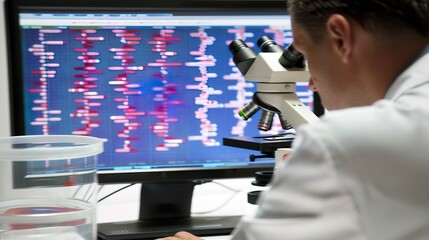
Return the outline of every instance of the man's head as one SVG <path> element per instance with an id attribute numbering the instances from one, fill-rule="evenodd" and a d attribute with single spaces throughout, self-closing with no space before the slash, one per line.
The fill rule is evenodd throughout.
<path id="1" fill-rule="evenodd" d="M 288 0 L 288 6 L 296 23 L 305 28 L 315 42 L 320 41 L 325 32 L 325 24 L 327 20 L 332 14 L 337 13 L 353 19 L 366 30 L 385 35 L 401 33 L 404 30 L 411 30 L 423 36 L 429 36 L 429 1 L 425 0 L 327 0 Z"/>
<path id="2" fill-rule="evenodd" d="M 383 97 L 388 87 L 396 76 L 422 47 L 428 43 L 429 35 L 429 0 L 296 0 L 288 0 L 288 5 L 292 18 L 292 25 L 295 45 L 307 58 L 312 76 L 312 84 L 321 95 L 324 105 L 329 109 L 336 109 L 357 106 L 368 105 Z"/>

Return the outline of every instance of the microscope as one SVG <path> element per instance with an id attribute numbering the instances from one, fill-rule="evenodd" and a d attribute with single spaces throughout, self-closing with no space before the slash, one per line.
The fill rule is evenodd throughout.
<path id="1" fill-rule="evenodd" d="M 310 76 L 303 55 L 295 49 L 293 43 L 289 45 L 286 49 L 279 45 L 268 36 L 263 36 L 257 41 L 257 45 L 260 49 L 259 55 L 242 40 L 238 39 L 231 42 L 229 46 L 229 50 L 233 55 L 233 61 L 247 81 L 257 82 L 257 90 L 254 94 L 251 101 L 247 104 L 239 111 L 239 115 L 245 120 L 250 119 L 257 111 L 262 110 L 261 117 L 258 124 L 258 129 L 265 131 L 270 130 L 273 122 L 273 117 L 277 114 L 283 129 L 287 130 L 292 128 L 297 129 L 301 124 L 311 123 L 320 120 L 310 109 L 301 102 L 296 93 L 296 82 L 309 82 Z M 274 151 L 276 158 L 280 149 L 290 148 L 294 136 L 275 136 L 268 138 L 261 138 L 249 139 L 245 137 L 228 138 L 224 139 L 224 145 L 262 151 L 261 152 L 272 156 Z M 272 176 L 272 172 L 256 172 L 256 180 L 251 184 L 259 186 L 264 186 L 268 184 Z M 256 191 L 248 194 L 248 203 L 255 204 L 259 195 L 260 191 Z"/>

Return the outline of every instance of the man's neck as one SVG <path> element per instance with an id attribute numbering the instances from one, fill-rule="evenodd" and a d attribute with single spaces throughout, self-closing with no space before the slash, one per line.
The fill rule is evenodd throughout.
<path id="1" fill-rule="evenodd" d="M 384 42 L 379 41 L 375 43 L 374 50 L 367 66 L 368 68 L 372 68 L 372 75 L 367 79 L 368 89 L 372 89 L 372 101 L 375 101 L 384 97 L 389 87 L 398 76 L 401 73 L 414 61 L 416 57 L 429 43 L 429 39 L 415 36 L 413 37 L 399 37 L 398 39 Z M 378 68 L 375 71 L 374 68 Z"/>

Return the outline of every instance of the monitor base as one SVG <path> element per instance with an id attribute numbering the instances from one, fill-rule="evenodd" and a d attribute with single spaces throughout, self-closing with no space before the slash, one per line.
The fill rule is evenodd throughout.
<path id="1" fill-rule="evenodd" d="M 215 217 L 211 216 L 209 217 L 195 217 L 180 219 L 171 219 L 149 220 L 140 221 L 142 220 L 121 222 L 103 223 L 98 224 L 98 238 L 104 240 L 114 240 L 137 239 L 154 239 L 162 237 L 172 236 L 179 231 L 186 231 L 199 236 L 229 235 L 235 227 L 241 216 L 225 216 Z"/>

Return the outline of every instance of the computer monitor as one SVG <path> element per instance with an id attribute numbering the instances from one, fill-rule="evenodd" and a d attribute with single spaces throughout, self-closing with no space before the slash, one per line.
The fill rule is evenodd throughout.
<path id="1" fill-rule="evenodd" d="M 10 77 L 12 135 L 49 134 L 68 134 L 93 136 L 105 139 L 104 152 L 99 156 L 98 175 L 100 184 L 123 183 L 142 183 L 140 218 L 131 228 L 116 229 L 117 225 L 101 226 L 107 232 L 99 235 L 105 239 L 128 236 L 153 238 L 157 235 L 141 235 L 142 222 L 156 222 L 161 218 L 163 234 L 181 229 L 167 229 L 166 222 L 175 224 L 184 219 L 190 219 L 192 192 L 196 183 L 217 179 L 252 177 L 256 171 L 272 170 L 273 158 L 262 158 L 251 162 L 248 157 L 256 151 L 222 146 L 223 137 L 268 135 L 284 132 L 276 120 L 272 131 L 262 132 L 257 129 L 257 119 L 245 121 L 237 113 L 251 99 L 256 88 L 254 83 L 247 82 L 233 63 L 228 47 L 230 42 L 239 38 L 245 40 L 252 48 L 259 37 L 266 35 L 285 47 L 292 41 L 289 16 L 286 11 L 285 1 L 155 1 L 37 0 L 6 0 L 5 6 Z M 316 111 L 320 106 L 306 85 L 298 85 L 298 94 L 303 102 Z M 193 233 L 203 234 L 222 233 L 216 225 L 211 231 L 200 231 L 194 227 Z"/>

